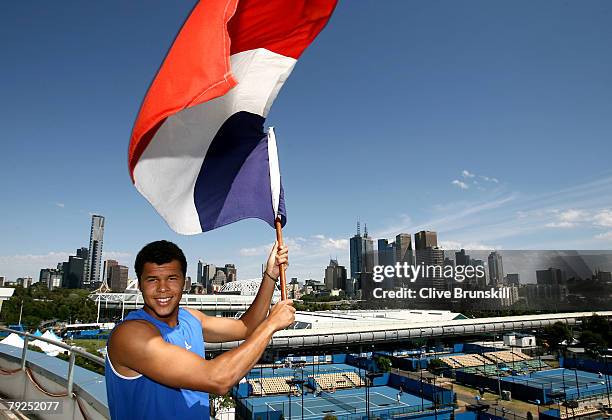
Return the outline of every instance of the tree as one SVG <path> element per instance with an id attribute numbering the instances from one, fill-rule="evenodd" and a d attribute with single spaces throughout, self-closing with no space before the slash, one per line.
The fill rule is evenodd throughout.
<path id="1" fill-rule="evenodd" d="M 570 330 L 568 326 L 562 322 L 558 321 L 552 325 L 545 328 L 543 332 L 547 339 L 548 343 L 552 349 L 557 349 L 560 347 L 560 343 L 565 342 L 570 343 L 573 337 Z"/>
<path id="2" fill-rule="evenodd" d="M 392 364 L 389 358 L 382 356 L 378 356 L 375 360 L 379 371 L 382 372 L 390 372 L 391 370 Z"/>

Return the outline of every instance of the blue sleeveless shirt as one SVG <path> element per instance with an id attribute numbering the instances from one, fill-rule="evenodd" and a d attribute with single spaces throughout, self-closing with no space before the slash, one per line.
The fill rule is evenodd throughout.
<path id="1" fill-rule="evenodd" d="M 116 372 L 107 353 L 105 374 L 108 402 L 110 415 L 113 420 L 166 419 L 198 419 L 209 420 L 209 393 L 169 387 L 156 382 L 143 375 L 132 377 L 126 377 Z M 179 346 L 204 357 L 205 351 L 201 322 L 185 309 L 179 308 L 178 322 L 177 327 L 173 328 L 151 316 L 142 309 L 130 312 L 124 320 L 145 320 L 157 327 L 166 342 Z M 171 360 L 167 368 L 172 369 Z"/>

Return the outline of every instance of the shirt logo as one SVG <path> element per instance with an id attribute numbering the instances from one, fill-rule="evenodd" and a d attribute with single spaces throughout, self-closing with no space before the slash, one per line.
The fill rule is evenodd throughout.
<path id="1" fill-rule="evenodd" d="M 184 341 L 186 350 L 190 350 L 192 347 L 192 346 L 188 344 L 186 340 Z"/>

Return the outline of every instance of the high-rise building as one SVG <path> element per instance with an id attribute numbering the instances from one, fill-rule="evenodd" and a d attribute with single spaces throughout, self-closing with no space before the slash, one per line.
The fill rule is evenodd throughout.
<path id="1" fill-rule="evenodd" d="M 506 281 L 509 286 L 514 286 L 518 287 L 520 284 L 520 275 L 517 273 L 508 273 L 506 276 Z"/>
<path id="2" fill-rule="evenodd" d="M 197 284 L 204 285 L 205 287 L 204 274 L 204 263 L 202 260 L 198 260 L 197 267 L 196 280 Z"/>
<path id="3" fill-rule="evenodd" d="M 407 233 L 401 233 L 396 236 L 394 247 L 395 249 L 395 261 L 403 264 L 404 262 L 410 265 L 414 265 L 414 256 L 411 239 L 411 235 Z"/>
<path id="4" fill-rule="evenodd" d="M 372 238 L 368 237 L 367 226 L 364 227 L 364 235 L 362 236 L 360 232 L 360 225 L 358 221 L 357 226 L 357 234 L 350 239 L 350 262 L 351 278 L 357 280 L 358 286 L 357 284 L 358 289 L 372 288 L 372 278 L 374 263 L 374 248 Z M 364 297 L 368 297 L 367 296 L 364 291 Z"/>
<path id="5" fill-rule="evenodd" d="M 3 287 L 6 281 L 6 277 L 4 276 L 0 276 L 0 287 Z"/>
<path id="6" fill-rule="evenodd" d="M 487 284 L 487 273 L 485 267 L 484 261 L 479 259 L 471 259 L 470 263 L 475 269 L 475 273 L 477 272 L 481 272 L 483 276 L 479 276 L 475 275 L 473 279 L 473 281 L 477 286 L 481 287 L 485 287 Z M 477 267 L 481 267 L 481 270 L 477 270 Z"/>
<path id="7" fill-rule="evenodd" d="M 127 287 L 128 281 L 128 267 L 118 264 L 110 267 L 110 280 L 108 284 L 112 291 L 117 292 L 124 292 Z"/>
<path id="8" fill-rule="evenodd" d="M 93 284 L 100 282 L 100 276 L 102 256 L 103 246 L 104 226 L 105 220 L 103 216 L 97 215 L 92 215 L 92 218 L 90 234 L 89 251 L 85 269 L 86 267 L 86 273 L 83 285 L 84 288 L 89 288 L 93 282 Z"/>
<path id="9" fill-rule="evenodd" d="M 387 239 L 380 239 L 377 241 L 378 265 L 388 266 L 395 264 L 395 243 L 389 243 Z"/>
<path id="10" fill-rule="evenodd" d="M 501 254 L 497 253 L 496 251 L 492 251 L 488 257 L 489 279 L 489 285 L 495 286 L 503 283 L 504 275 L 502 258 Z"/>
<path id="11" fill-rule="evenodd" d="M 421 250 L 429 248 L 434 248 L 438 246 L 437 239 L 437 233 L 433 231 L 421 231 L 415 234 L 415 250 Z"/>
<path id="12" fill-rule="evenodd" d="M 69 256 L 69 261 L 63 263 L 62 268 L 63 275 L 62 280 L 62 287 L 67 288 L 83 288 L 86 273 L 85 268 L 86 264 L 86 260 L 78 255 L 84 255 L 83 250 L 87 248 L 82 248 L 77 251 L 77 256 Z"/>
<path id="13" fill-rule="evenodd" d="M 111 280 L 111 267 L 114 267 L 119 265 L 118 261 L 114 260 L 106 260 L 104 263 L 103 278 L 106 283 L 107 286 L 112 287 L 110 286 Z"/>
<path id="14" fill-rule="evenodd" d="M 227 280 L 227 282 L 232 282 L 237 280 L 237 270 L 234 264 L 225 264 L 224 270 Z"/>
<path id="15" fill-rule="evenodd" d="M 536 270 L 536 276 L 537 284 L 542 285 L 559 285 L 563 283 L 564 279 L 563 270 L 556 268 L 549 268 L 546 270 Z"/>
<path id="16" fill-rule="evenodd" d="M 444 251 L 437 246 L 437 233 L 433 231 L 420 231 L 415 234 L 415 244 L 416 264 L 424 266 L 423 272 L 417 280 L 417 287 L 434 287 L 441 291 L 449 286 L 447 280 L 443 277 L 444 255 Z"/>
<path id="17" fill-rule="evenodd" d="M 325 271 L 325 283 L 326 289 L 331 290 L 338 289 L 347 291 L 346 290 L 347 275 L 345 266 L 339 265 L 337 260 L 331 259 Z"/>
<path id="18" fill-rule="evenodd" d="M 20 285 L 25 288 L 29 288 L 33 284 L 33 280 L 31 276 L 23 276 L 25 277 L 20 277 L 16 279 L 16 284 Z"/>
<path id="19" fill-rule="evenodd" d="M 469 266 L 471 262 L 470 257 L 470 255 L 466 254 L 465 250 L 461 249 L 460 251 L 456 252 L 455 253 L 455 260 L 456 266 Z"/>
<path id="20" fill-rule="evenodd" d="M 62 272 L 60 269 L 48 268 L 44 268 L 46 269 L 41 269 L 39 279 L 39 283 L 46 284 L 48 289 L 52 290 L 56 288 L 61 287 L 62 277 Z"/>

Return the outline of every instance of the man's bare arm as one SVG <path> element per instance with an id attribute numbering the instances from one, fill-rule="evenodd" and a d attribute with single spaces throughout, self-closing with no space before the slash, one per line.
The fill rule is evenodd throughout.
<path id="1" fill-rule="evenodd" d="M 295 311 L 291 301 L 284 301 L 274 306 L 268 318 L 258 326 L 246 341 L 236 348 L 224 353 L 212 360 L 207 360 L 194 353 L 172 344 L 165 342 L 155 327 L 140 321 L 128 321 L 121 325 L 113 332 L 109 345 L 109 356 L 114 366 L 131 370 L 170 387 L 204 391 L 221 395 L 226 393 L 245 376 L 260 358 L 275 331 L 285 328 L 293 322 Z"/>
<path id="2" fill-rule="evenodd" d="M 258 292 L 252 304 L 242 316 L 238 319 L 207 316 L 196 310 L 189 311 L 200 320 L 202 324 L 203 332 L 206 342 L 220 342 L 244 340 L 249 337 L 267 316 L 270 306 L 272 296 L 275 289 L 275 282 L 267 276 L 264 275 Z M 285 246 L 279 248 L 277 243 L 275 243 L 269 255 L 266 267 L 266 271 L 272 277 L 277 278 L 280 273 L 280 265 L 288 263 L 288 248 Z"/>

